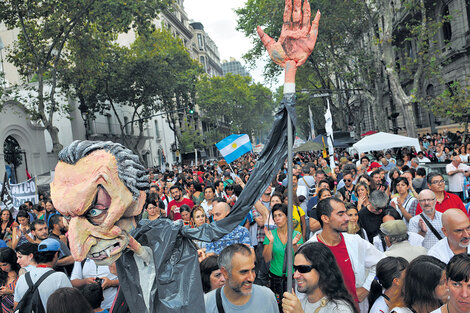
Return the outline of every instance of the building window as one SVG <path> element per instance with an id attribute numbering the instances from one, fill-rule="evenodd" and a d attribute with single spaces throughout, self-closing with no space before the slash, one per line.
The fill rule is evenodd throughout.
<path id="1" fill-rule="evenodd" d="M 408 41 L 407 40 L 405 44 L 406 46 L 406 52 L 408 57 L 412 59 L 415 59 L 415 55 L 412 42 Z"/>
<path id="2" fill-rule="evenodd" d="M 200 56 L 200 62 L 204 68 L 205 70 L 206 66 L 205 57 L 204 56 Z"/>
<path id="3" fill-rule="evenodd" d="M 157 165 L 161 166 L 162 164 L 162 151 L 163 150 L 159 149 L 157 155 Z"/>
<path id="4" fill-rule="evenodd" d="M 197 34 L 198 42 L 198 46 L 199 50 L 204 50 L 204 43 L 203 39 L 202 34 Z"/>
<path id="5" fill-rule="evenodd" d="M 107 114 L 106 116 L 107 120 L 108 131 L 110 135 L 111 134 L 113 133 L 112 124 L 112 118 L 111 114 Z"/>
<path id="6" fill-rule="evenodd" d="M 450 94 L 450 96 L 454 96 L 455 92 L 455 86 L 452 85 L 454 85 L 454 81 L 450 81 L 446 83 L 446 87 L 448 90 Z"/>
<path id="7" fill-rule="evenodd" d="M 428 85 L 426 89 L 426 93 L 427 97 L 432 97 L 430 98 L 434 97 L 434 87 L 431 83 L 430 85 Z"/>
<path id="8" fill-rule="evenodd" d="M 466 9 L 467 24 L 469 31 L 470 29 L 470 0 L 467 0 L 465 1 Z"/>
<path id="9" fill-rule="evenodd" d="M 450 14 L 449 13 L 449 9 L 448 5 L 446 5 L 443 7 L 442 16 L 443 22 L 442 27 L 444 43 L 446 45 L 451 41 L 452 37 L 452 29 L 451 24 L 449 18 Z"/>
<path id="10" fill-rule="evenodd" d="M 158 122 L 156 119 L 154 122 L 155 127 L 155 131 L 156 139 L 158 140 L 160 137 L 159 131 Z"/>

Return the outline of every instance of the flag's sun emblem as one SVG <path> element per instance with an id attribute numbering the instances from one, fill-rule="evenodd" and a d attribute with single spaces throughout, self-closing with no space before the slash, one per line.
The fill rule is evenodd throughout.
<path id="1" fill-rule="evenodd" d="M 234 143 L 230 146 L 234 149 L 238 148 L 237 147 L 237 144 L 235 143 Z"/>

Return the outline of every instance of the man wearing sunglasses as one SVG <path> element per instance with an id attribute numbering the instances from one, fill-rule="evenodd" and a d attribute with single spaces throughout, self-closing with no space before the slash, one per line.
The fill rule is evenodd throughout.
<path id="1" fill-rule="evenodd" d="M 369 204 L 366 206 L 367 210 L 363 209 L 359 211 L 359 225 L 365 229 L 370 242 L 372 243 L 374 238 L 379 232 L 380 226 L 382 223 L 383 213 L 385 209 L 389 207 L 389 198 L 387 194 L 383 191 L 378 190 L 374 190 L 369 197 Z"/>
<path id="2" fill-rule="evenodd" d="M 354 186 L 355 188 L 353 173 L 350 171 L 344 171 L 343 174 L 343 178 L 344 186 L 336 191 L 341 194 L 345 202 L 351 202 L 352 195 L 354 194 Z"/>
<path id="3" fill-rule="evenodd" d="M 339 269 L 334 256 L 326 246 L 317 242 L 306 244 L 299 248 L 295 255 L 294 264 L 294 278 L 297 283 L 297 287 L 298 297 L 295 293 L 285 292 L 282 302 L 283 313 L 311 312 L 315 312 L 319 307 L 321 312 L 355 312 L 355 305 L 351 296 L 345 287 L 341 272 Z"/>

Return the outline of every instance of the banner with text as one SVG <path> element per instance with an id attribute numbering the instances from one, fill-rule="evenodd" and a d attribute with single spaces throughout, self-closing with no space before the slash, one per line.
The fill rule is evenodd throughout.
<path id="1" fill-rule="evenodd" d="M 38 193 L 37 189 L 36 176 L 26 181 L 18 184 L 10 184 L 9 187 L 10 194 L 13 201 L 13 205 L 17 210 L 20 205 L 27 201 L 31 201 L 34 205 L 39 203 Z M 2 208 L 6 203 L 1 203 Z"/>

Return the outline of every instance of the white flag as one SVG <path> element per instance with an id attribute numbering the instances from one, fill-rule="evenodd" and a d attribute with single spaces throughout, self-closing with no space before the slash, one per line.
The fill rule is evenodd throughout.
<path id="1" fill-rule="evenodd" d="M 329 99 L 327 97 L 327 110 L 325 114 L 325 128 L 328 141 L 328 146 L 330 158 L 330 168 L 333 170 L 335 168 L 334 155 L 333 140 L 334 142 L 333 134 L 333 130 L 332 125 L 333 127 L 332 117 L 330 109 Z"/>

